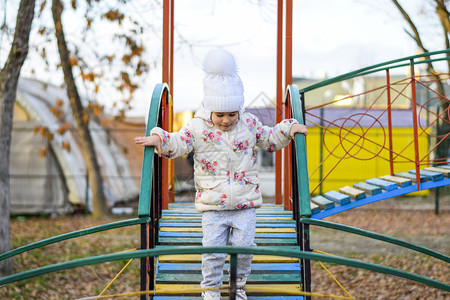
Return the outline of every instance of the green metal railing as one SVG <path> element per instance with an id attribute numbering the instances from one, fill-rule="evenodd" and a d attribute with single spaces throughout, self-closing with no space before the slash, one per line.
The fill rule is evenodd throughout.
<path id="1" fill-rule="evenodd" d="M 361 76 L 372 74 L 377 72 L 384 71 L 397 68 L 410 66 L 410 61 L 415 60 L 414 64 L 416 65 L 423 64 L 431 62 L 446 61 L 450 60 L 450 57 L 446 56 L 441 58 L 425 59 L 416 61 L 416 59 L 437 55 L 450 53 L 450 49 L 443 50 L 424 53 L 393 60 L 373 65 L 355 70 L 320 82 L 309 86 L 299 90 L 300 94 L 308 92 L 328 85 Z"/>
<path id="2" fill-rule="evenodd" d="M 109 254 L 77 259 L 65 262 L 42 267 L 6 277 L 0 279 L 0 286 L 10 283 L 58 271 L 108 262 L 134 258 L 156 257 L 162 255 L 182 255 L 204 253 L 227 253 L 234 257 L 238 254 L 266 255 L 288 257 L 310 260 L 339 264 L 391 275 L 421 283 L 429 286 L 447 291 L 450 291 L 450 285 L 439 281 L 401 270 L 348 258 L 308 252 L 291 250 L 275 249 L 272 247 L 232 247 L 234 246 L 218 247 L 185 246 L 181 247 L 168 247 Z"/>

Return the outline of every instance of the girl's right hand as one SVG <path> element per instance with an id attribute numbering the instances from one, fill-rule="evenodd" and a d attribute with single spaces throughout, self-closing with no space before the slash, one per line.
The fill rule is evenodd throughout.
<path id="1" fill-rule="evenodd" d="M 162 150 L 161 143 L 162 143 L 161 139 L 157 134 L 156 136 L 155 134 L 150 136 L 136 137 L 134 139 L 135 144 L 139 144 L 143 146 L 154 146 L 156 149 L 158 153 L 159 157 L 161 157 Z"/>

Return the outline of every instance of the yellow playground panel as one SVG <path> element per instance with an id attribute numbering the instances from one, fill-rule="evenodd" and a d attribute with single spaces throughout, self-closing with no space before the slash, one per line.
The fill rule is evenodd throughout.
<path id="1" fill-rule="evenodd" d="M 355 183 L 364 181 L 371 178 L 376 178 L 390 174 L 390 167 L 389 158 L 390 154 L 388 137 L 388 133 L 382 128 L 355 128 L 351 131 L 338 128 L 328 128 L 322 135 L 319 127 L 309 127 L 307 146 L 310 189 L 313 195 L 338 189 L 347 185 L 351 186 Z M 394 165 L 394 173 L 401 172 L 407 172 L 415 167 L 414 162 L 411 162 L 414 158 L 413 130 L 412 128 L 393 128 L 392 132 Z M 419 153 L 427 154 L 429 150 L 429 137 L 424 134 L 419 137 Z M 428 190 L 412 193 L 418 195 L 428 195 Z M 322 138 L 325 133 L 326 141 Z"/>

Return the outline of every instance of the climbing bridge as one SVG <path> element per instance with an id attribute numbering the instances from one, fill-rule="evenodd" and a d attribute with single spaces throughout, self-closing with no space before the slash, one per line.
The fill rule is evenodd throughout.
<path id="1" fill-rule="evenodd" d="M 415 75 L 416 68 L 428 60 L 446 60 L 450 49 L 406 58 L 358 70 L 299 90 L 294 84 L 287 87 L 284 104 L 285 117 L 292 117 L 309 126 L 308 138 L 298 134 L 290 147 L 284 150 L 284 162 L 283 199 L 277 199 L 276 203 L 267 203 L 257 210 L 256 248 L 230 247 L 201 247 L 201 215 L 194 210 L 193 203 L 172 202 L 170 168 L 168 161 L 155 155 L 153 147 L 145 147 L 144 152 L 138 217 L 65 234 L 20 247 L 0 255 L 0 261 L 27 251 L 65 240 L 127 226 L 140 226 L 141 232 L 139 250 L 82 258 L 29 270 L 0 279 L 0 286 L 57 271 L 124 259 L 140 258 L 141 291 L 129 295 L 140 295 L 141 299 L 200 299 L 201 253 L 222 252 L 229 254 L 224 271 L 223 294 L 235 299 L 237 257 L 239 253 L 254 254 L 252 269 L 246 288 L 249 299 L 309 299 L 313 296 L 325 296 L 318 291 L 311 291 L 311 261 L 335 263 L 388 274 L 421 283 L 434 288 L 450 291 L 450 284 L 401 270 L 342 257 L 333 256 L 310 248 L 310 225 L 319 226 L 351 233 L 397 245 L 431 256 L 448 264 L 450 259 L 447 255 L 402 240 L 344 225 L 321 220 L 329 216 L 381 200 L 412 193 L 424 193 L 431 189 L 448 188 L 450 181 L 449 157 L 441 155 L 439 151 L 449 140 L 449 132 L 439 128 L 448 128 L 449 100 L 437 86 L 448 79 L 449 73 L 431 76 Z M 333 85 L 367 77 L 380 78 L 381 73 L 382 85 L 313 106 L 308 106 L 308 96 Z M 171 104 L 168 85 L 160 84 L 155 87 L 149 111 L 146 134 L 156 125 L 169 129 L 168 108 Z M 351 111 L 350 105 L 343 116 L 336 112 L 335 105 L 349 100 L 359 111 Z M 391 73 L 405 67 L 409 69 L 409 76 L 391 82 Z M 406 127 L 395 127 L 399 108 L 406 120 L 411 120 Z M 355 299 L 343 288 L 344 296 L 328 295 L 329 298 Z M 351 177 L 341 178 L 345 174 L 371 174 L 368 178 Z M 397 130 L 401 130 L 401 138 L 395 135 Z M 314 138 L 314 129 L 319 134 Z M 310 157 L 321 157 L 315 161 Z"/>

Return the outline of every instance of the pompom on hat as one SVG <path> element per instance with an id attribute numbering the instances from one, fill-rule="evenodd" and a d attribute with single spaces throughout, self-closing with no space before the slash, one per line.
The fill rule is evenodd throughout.
<path id="1" fill-rule="evenodd" d="M 232 54 L 225 50 L 217 49 L 218 50 L 213 50 L 208 53 L 203 63 L 203 70 L 205 71 L 206 75 L 203 81 L 203 88 L 204 92 L 203 103 L 204 108 L 212 112 L 230 112 L 239 111 L 243 108 L 244 100 L 244 90 L 242 82 L 237 72 L 235 60 Z"/>

